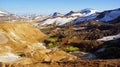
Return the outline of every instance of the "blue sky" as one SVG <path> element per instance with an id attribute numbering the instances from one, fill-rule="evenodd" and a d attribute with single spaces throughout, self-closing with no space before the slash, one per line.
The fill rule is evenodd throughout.
<path id="1" fill-rule="evenodd" d="M 54 12 L 66 13 L 72 10 L 74 11 L 78 11 L 85 8 L 91 8 L 96 9 L 101 11 L 113 9 L 120 8 L 120 0 L 0 0 L 0 8 L 4 9 L 12 13 L 23 14 L 41 14 L 45 15 L 50 14 Z"/>

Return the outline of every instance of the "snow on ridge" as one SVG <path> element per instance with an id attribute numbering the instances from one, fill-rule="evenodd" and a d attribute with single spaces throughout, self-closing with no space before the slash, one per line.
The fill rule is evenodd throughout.
<path id="1" fill-rule="evenodd" d="M 54 12 L 52 16 L 62 16 L 64 15 L 58 12 L 55 12 L 55 14 Z"/>
<path id="2" fill-rule="evenodd" d="M 88 8 L 86 9 L 81 10 L 81 12 L 82 12 L 84 16 L 88 16 L 96 13 L 96 12 L 100 12 L 99 11 L 94 9 Z"/>
<path id="3" fill-rule="evenodd" d="M 81 11 L 84 13 L 83 17 L 78 18 L 78 19 L 73 22 L 74 24 L 86 21 L 97 19 L 97 18 L 100 14 L 101 16 L 101 14 L 95 12 L 99 12 L 97 10 L 89 9 L 85 9 Z M 110 10 L 105 12 L 105 14 L 103 18 L 98 19 L 100 22 L 106 22 L 111 21 L 115 19 L 120 16 L 120 9 L 116 9 L 114 10 Z"/>
<path id="4" fill-rule="evenodd" d="M 82 22 L 91 20 L 96 18 L 99 14 L 93 14 L 85 17 L 81 17 L 74 21 L 73 24 L 79 23 Z"/>
<path id="5" fill-rule="evenodd" d="M 62 25 L 66 23 L 75 20 L 73 23 L 73 24 L 78 22 L 88 21 L 88 20 L 95 19 L 99 15 L 95 13 L 99 11 L 93 9 L 85 9 L 77 12 L 71 11 L 65 15 L 61 17 L 59 16 L 59 14 L 61 15 L 60 13 L 56 12 L 52 16 L 57 16 L 57 17 L 49 18 L 44 21 L 43 22 L 41 25 L 45 25 L 45 24 L 53 24 L 53 23 L 56 23 L 57 25 Z M 78 18 L 78 16 L 81 18 Z M 75 20 L 76 18 L 77 20 Z M 78 18 L 78 19 L 77 18 Z"/>
<path id="6" fill-rule="evenodd" d="M 64 16 L 83 16 L 83 15 L 80 11 L 76 12 L 75 11 L 71 11 Z"/>
<path id="7" fill-rule="evenodd" d="M 74 12 L 76 11 L 71 11 L 64 16 L 77 16 L 84 17 L 97 13 L 95 12 L 99 12 L 99 11 L 94 9 L 88 8 L 86 9 L 84 9 L 80 11 Z"/>
<path id="8" fill-rule="evenodd" d="M 8 14 L 8 13 L 0 11 L 0 14 Z"/>
<path id="9" fill-rule="evenodd" d="M 79 12 L 80 13 L 74 13 L 69 16 L 83 16 L 83 14 Z"/>
<path id="10" fill-rule="evenodd" d="M 64 17 L 57 17 L 55 18 L 50 18 L 44 21 L 43 22 L 41 25 L 50 24 L 56 23 L 58 25 L 62 25 L 66 23 L 76 19 L 78 17 L 68 17 L 70 18 Z"/>
<path id="11" fill-rule="evenodd" d="M 97 13 L 100 11 L 94 9 L 88 8 L 89 9 L 84 9 L 80 11 L 74 12 L 76 11 L 71 11 L 65 15 L 63 16 L 59 16 L 51 18 L 49 18 L 44 21 L 43 22 L 41 25 L 50 24 L 56 23 L 58 25 L 62 25 L 68 22 L 73 21 L 72 23 L 74 24 L 87 21 L 96 19 L 97 20 L 101 22 L 107 22 L 115 19 L 120 16 L 120 9 L 110 10 L 102 12 L 106 14 L 105 15 L 103 14 L 103 16 L 105 17 L 101 18 L 97 18 L 102 15 L 101 13 Z"/>
<path id="12" fill-rule="evenodd" d="M 89 9 L 85 9 L 81 10 L 82 14 L 79 18 L 78 18 L 72 23 L 74 24 L 87 21 L 97 18 L 98 15 L 100 15 L 96 13 L 100 11 L 97 10 L 88 8 Z"/>
<path id="13" fill-rule="evenodd" d="M 108 36 L 104 37 L 100 39 L 97 39 L 97 41 L 106 41 L 115 40 L 120 38 L 120 34 L 116 34 L 118 35 Z"/>
<path id="14" fill-rule="evenodd" d="M 100 20 L 100 21 L 105 22 L 107 22 L 113 20 L 118 17 L 120 16 L 120 10 L 113 10 L 111 11 L 106 13 L 104 17 L 101 19 Z"/>

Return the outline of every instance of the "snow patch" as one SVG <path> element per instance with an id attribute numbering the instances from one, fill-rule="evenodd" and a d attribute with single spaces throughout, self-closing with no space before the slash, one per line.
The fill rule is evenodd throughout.
<path id="1" fill-rule="evenodd" d="M 79 13 L 74 13 L 69 16 L 83 16 L 83 14 Z"/>
<path id="2" fill-rule="evenodd" d="M 67 17 L 60 18 L 62 17 L 58 17 L 56 18 L 48 19 L 44 21 L 43 22 L 41 25 L 50 24 L 56 23 L 58 25 L 62 25 L 73 20 L 77 18 L 78 17 L 73 17 L 65 18 Z"/>
<path id="3" fill-rule="evenodd" d="M 88 8 L 86 9 L 81 10 L 81 12 L 82 12 L 84 16 L 88 16 L 96 13 L 97 12 L 99 11 L 94 9 Z"/>
<path id="4" fill-rule="evenodd" d="M 120 38 L 120 34 L 116 34 L 118 35 L 108 36 L 104 37 L 100 39 L 97 39 L 97 41 L 106 41 L 115 40 Z"/>
<path id="5" fill-rule="evenodd" d="M 73 24 L 74 24 L 87 21 L 91 20 L 96 18 L 99 14 L 92 14 L 92 15 L 84 17 L 81 18 L 81 17 L 74 21 Z"/>
<path id="6" fill-rule="evenodd" d="M 0 10 L 0 14 L 8 14 L 8 13 L 1 11 Z"/>

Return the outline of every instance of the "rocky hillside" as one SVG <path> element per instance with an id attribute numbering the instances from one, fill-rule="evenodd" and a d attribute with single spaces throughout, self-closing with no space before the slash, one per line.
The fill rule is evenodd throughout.
<path id="1" fill-rule="evenodd" d="M 79 11 L 71 11 L 65 15 L 58 13 L 57 12 L 52 15 L 54 16 L 40 16 L 42 15 L 36 16 L 29 16 L 25 17 L 29 23 L 25 23 L 21 22 L 17 23 L 1 23 L 0 26 L 0 66 L 28 66 L 30 67 L 37 66 L 54 67 L 65 67 L 69 66 L 73 67 L 77 67 L 80 65 L 83 67 L 91 67 L 89 66 L 96 67 L 100 67 L 98 66 L 105 67 L 119 66 L 119 60 L 109 60 L 112 59 L 119 59 L 120 57 L 120 27 L 119 20 L 120 16 L 119 14 L 120 10 L 119 9 L 109 10 L 102 12 L 92 9 L 88 8 L 90 9 L 86 9 Z M 97 60 L 99 59 L 106 59 L 104 60 Z M 9 15 L 5 17 L 9 18 Z M 4 16 L 0 16 L 3 17 L 4 19 Z M 110 62 L 113 61 L 115 62 Z"/>
<path id="2" fill-rule="evenodd" d="M 20 64 L 24 65 L 27 64 L 31 64 L 41 62 L 39 63 L 50 62 L 56 62 L 67 61 L 76 60 L 77 58 L 78 57 L 69 54 L 61 50 L 57 50 L 47 49 L 44 45 L 42 41 L 47 36 L 44 34 L 38 29 L 27 23 L 1 23 L 0 26 L 0 61 L 2 64 L 9 63 Z"/>
<path id="3" fill-rule="evenodd" d="M 22 48 L 26 46 L 28 45 L 26 44 L 30 45 L 34 43 L 38 43 L 38 41 L 43 40 L 41 39 L 45 37 L 45 35 L 37 29 L 32 26 L 32 25 L 25 23 L 13 23 L 15 24 L 9 23 L 1 23 L 0 26 L 0 33 L 1 39 L 0 37 L 1 42 L 0 40 L 0 45 L 1 47 L 10 46 L 12 48 L 14 48 L 14 50 L 22 50 L 24 49 L 20 49 L 18 48 Z"/>

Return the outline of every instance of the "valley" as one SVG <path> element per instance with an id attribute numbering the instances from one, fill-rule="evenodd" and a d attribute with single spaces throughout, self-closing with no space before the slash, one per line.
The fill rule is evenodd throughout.
<path id="1" fill-rule="evenodd" d="M 36 15 L 36 16 L 32 15 L 27 17 L 28 16 L 18 16 L 14 14 L 10 14 L 9 12 L 4 11 L 0 11 L 0 62 L 0 67 L 37 67 L 41 66 L 46 67 L 93 67 L 118 67 L 120 66 L 119 62 L 120 62 L 120 15 L 120 8 L 111 10 L 107 10 L 102 12 L 100 12 L 97 10 L 89 8 L 78 11 L 70 11 L 70 12 L 66 14 L 62 14 L 57 12 L 53 13 L 53 15 L 49 16 Z"/>

